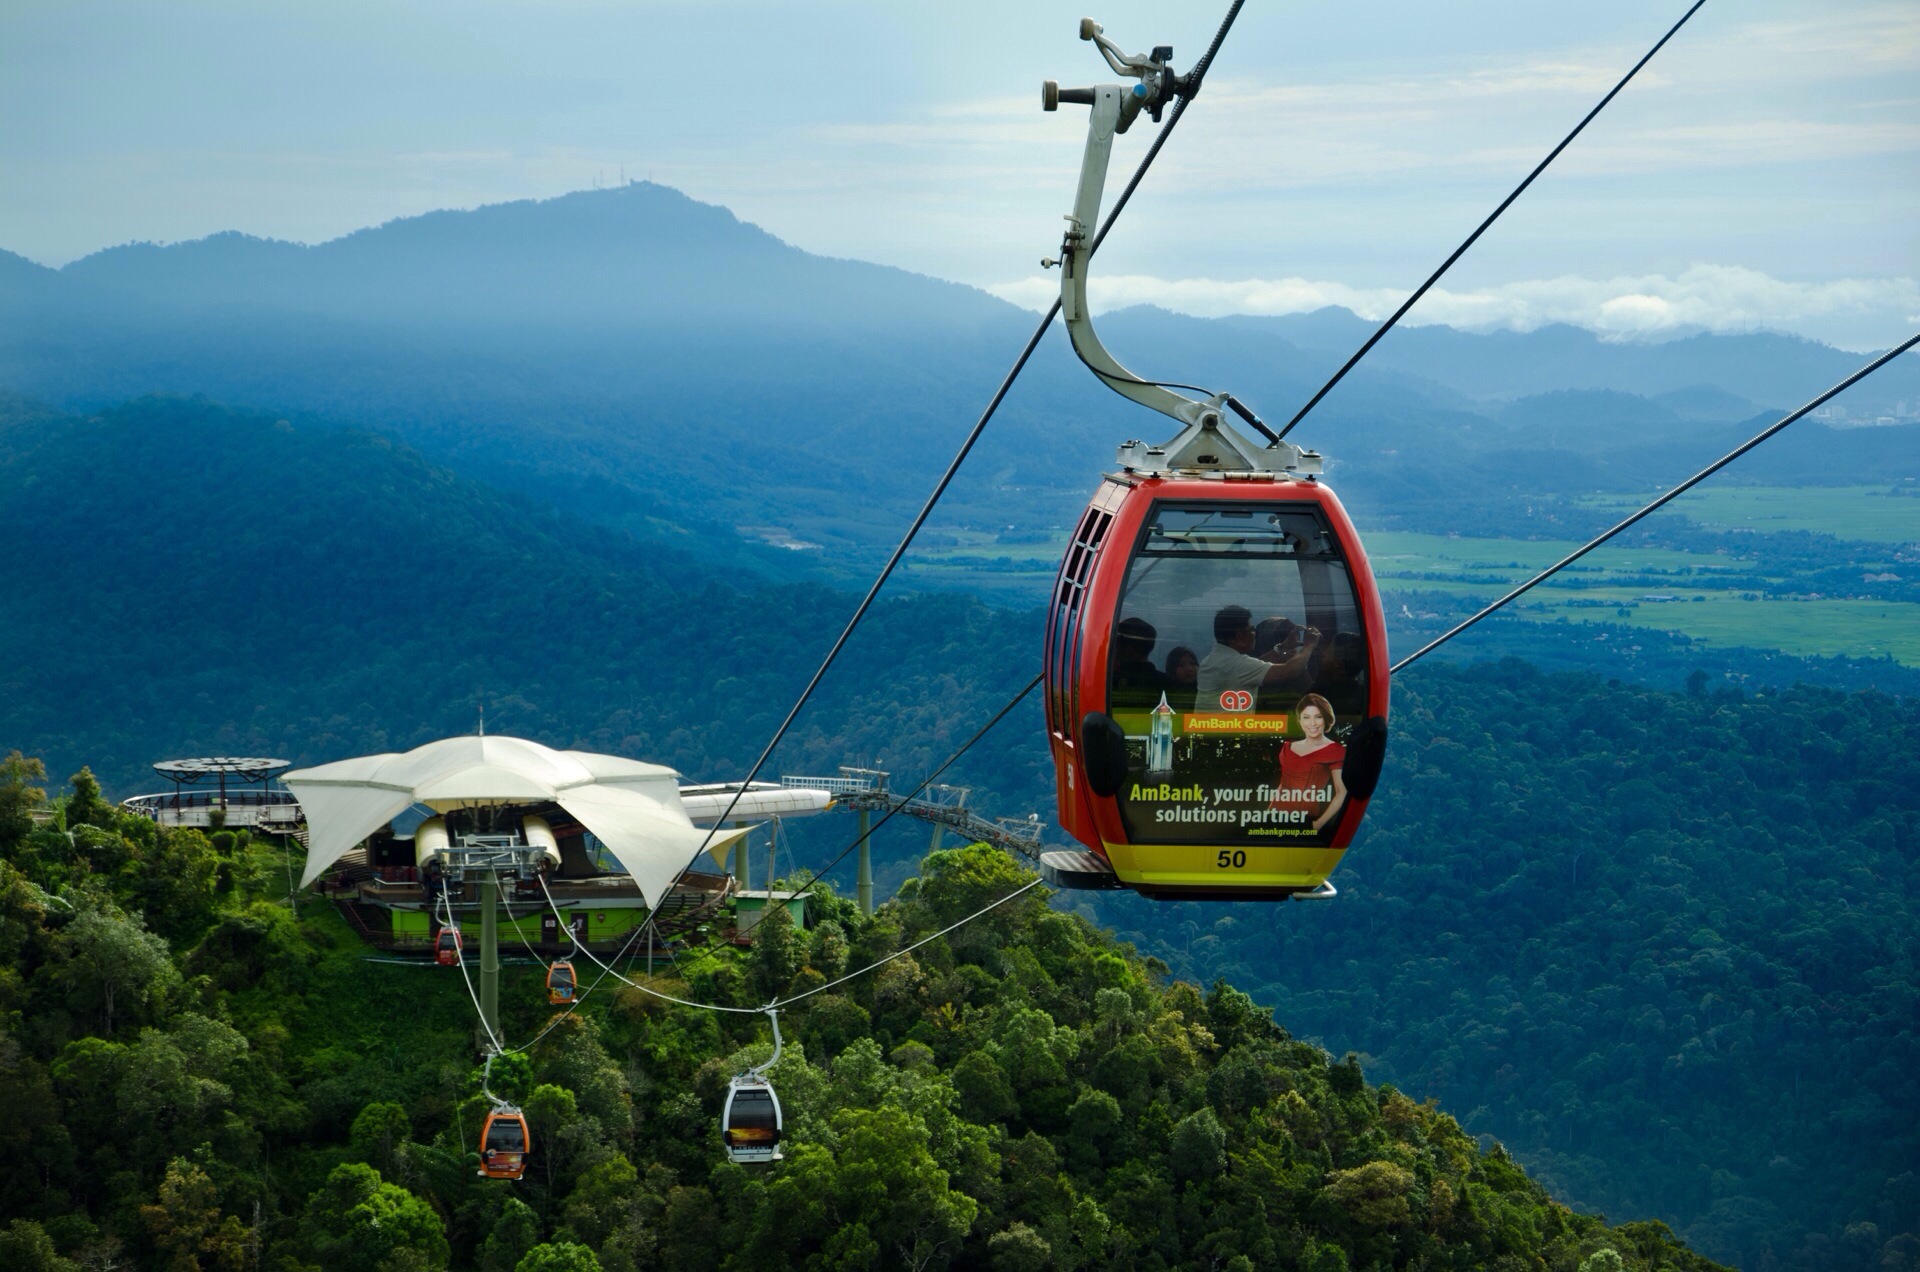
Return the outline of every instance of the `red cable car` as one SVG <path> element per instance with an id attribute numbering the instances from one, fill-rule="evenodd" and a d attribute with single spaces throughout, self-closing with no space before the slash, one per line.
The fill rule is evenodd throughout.
<path id="1" fill-rule="evenodd" d="M 527 1156 L 531 1151 L 529 1130 L 523 1113 L 515 1106 L 501 1105 L 488 1113 L 481 1135 L 479 1175 L 484 1178 L 518 1180 L 525 1174 Z"/>
<path id="2" fill-rule="evenodd" d="M 550 1004 L 556 1005 L 569 1004 L 574 1001 L 577 988 L 576 976 L 570 961 L 560 960 L 552 964 L 548 972 L 546 983 L 549 994 Z"/>
<path id="3" fill-rule="evenodd" d="M 1192 398 L 1128 372 L 1095 335 L 1086 301 L 1087 270 L 1113 138 L 1145 109 L 1155 113 L 1184 83 L 1166 64 L 1171 50 L 1127 56 L 1089 20 L 1080 29 L 1116 71 L 1141 83 L 1063 90 L 1049 81 L 1042 105 L 1088 104 L 1092 116 L 1076 202 L 1057 264 L 1062 270 L 1061 309 L 1075 352 L 1106 386 L 1179 422 L 1182 431 L 1162 447 L 1129 441 L 1087 507 L 1063 558 L 1049 606 L 1044 664 L 1047 716 L 1061 825 L 1091 851 L 1043 853 L 1042 874 L 1058 887 L 1125 887 L 1161 898 L 1269 899 L 1334 895 L 1326 879 L 1352 840 L 1378 778 L 1387 742 L 1388 660 L 1381 602 L 1356 531 L 1334 494 L 1318 481 L 1322 457 L 1283 440 L 1229 393 Z M 1226 424 L 1228 409 L 1266 438 L 1264 446 Z"/>
<path id="4" fill-rule="evenodd" d="M 1045 664 L 1048 720 L 1061 825 L 1093 854 L 1045 853 L 1042 866 L 1057 887 L 1127 886 L 1153 897 L 1278 898 L 1302 894 L 1332 895 L 1325 880 L 1354 836 L 1384 760 L 1388 698 L 1386 640 L 1379 596 L 1352 525 L 1332 491 L 1315 481 L 1277 477 L 1259 480 L 1123 473 L 1106 478 L 1083 516 L 1057 579 L 1049 615 Z"/>
<path id="5" fill-rule="evenodd" d="M 436 962 L 442 966 L 457 966 L 461 963 L 463 945 L 460 930 L 456 927 L 448 926 L 441 928 L 436 939 Z"/>

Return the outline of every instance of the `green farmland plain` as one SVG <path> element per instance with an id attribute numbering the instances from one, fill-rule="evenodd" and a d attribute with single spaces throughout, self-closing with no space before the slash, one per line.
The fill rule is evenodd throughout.
<path id="1" fill-rule="evenodd" d="M 1763 532 L 1799 530 L 1829 534 L 1842 539 L 1892 543 L 1920 542 L 1920 483 L 1902 483 L 1897 486 L 1825 487 L 1813 486 L 1732 486 L 1707 484 L 1678 498 L 1668 509 L 1713 529 L 1746 529 Z M 1582 501 L 1588 506 L 1626 513 L 1655 497 L 1652 492 L 1642 497 L 1595 496 Z"/>

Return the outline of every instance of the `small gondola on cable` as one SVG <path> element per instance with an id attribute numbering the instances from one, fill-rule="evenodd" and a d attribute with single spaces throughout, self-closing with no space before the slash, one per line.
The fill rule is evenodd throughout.
<path id="1" fill-rule="evenodd" d="M 777 1095 L 766 1074 L 780 1059 L 781 1043 L 777 1013 L 769 1011 L 775 1043 L 775 1053 L 765 1064 L 752 1067 L 730 1080 L 721 1117 L 722 1142 L 729 1161 L 740 1164 L 762 1164 L 784 1160 L 780 1146 L 784 1115 Z"/>
<path id="2" fill-rule="evenodd" d="M 487 1115 L 481 1132 L 479 1175 L 483 1178 L 517 1180 L 524 1175 L 531 1148 L 530 1134 L 524 1113 L 512 1104 L 498 1103 Z"/>
<path id="3" fill-rule="evenodd" d="M 1042 872 L 1055 887 L 1131 889 L 1155 898 L 1275 899 L 1333 896 L 1327 877 L 1356 833 L 1383 763 L 1387 737 L 1388 661 L 1381 602 L 1354 524 L 1321 477 L 1322 456 L 1283 440 L 1234 396 L 1138 378 L 1117 361 L 1094 332 L 1087 304 L 1087 272 L 1113 140 L 1145 110 L 1157 120 L 1164 105 L 1196 87 L 1170 69 L 1171 48 L 1127 56 L 1089 19 L 1080 26 L 1113 69 L 1138 83 L 1063 90 L 1047 82 L 1042 108 L 1087 104 L 1091 120 L 1075 204 L 1059 258 L 1062 314 L 1076 355 L 1108 388 L 1175 419 L 1180 431 L 1163 445 L 1129 440 L 1119 449 L 1119 470 L 1104 476 L 1071 536 L 1049 600 L 1044 661 L 1046 709 L 1061 826 L 1090 850 L 1043 853 Z M 1265 439 L 1257 442 L 1222 417 L 1230 411 Z"/>
<path id="4" fill-rule="evenodd" d="M 577 980 L 573 966 L 569 960 L 557 960 L 549 967 L 546 982 L 550 1005 L 566 1005 L 574 1002 L 577 990 Z"/>
<path id="5" fill-rule="evenodd" d="M 462 959 L 463 942 L 460 931 L 457 927 L 449 925 L 441 928 L 435 939 L 436 962 L 442 966 L 460 966 Z"/>

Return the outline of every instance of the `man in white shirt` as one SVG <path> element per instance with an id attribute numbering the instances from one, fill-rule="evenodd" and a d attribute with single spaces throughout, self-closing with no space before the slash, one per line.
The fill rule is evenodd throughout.
<path id="1" fill-rule="evenodd" d="M 1200 663 L 1195 708 L 1202 712 L 1222 709 L 1221 693 L 1231 690 L 1249 690 L 1254 696 L 1253 709 L 1257 710 L 1260 689 L 1267 687 L 1304 686 L 1309 659 L 1320 638 L 1317 628 L 1297 628 L 1296 643 L 1278 645 L 1263 657 L 1254 657 L 1255 631 L 1249 610 L 1239 606 L 1228 606 L 1217 612 L 1214 621 L 1215 643 Z"/>

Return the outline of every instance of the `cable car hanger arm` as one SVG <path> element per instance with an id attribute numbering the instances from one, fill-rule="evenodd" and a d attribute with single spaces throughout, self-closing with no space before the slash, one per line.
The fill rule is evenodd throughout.
<path id="1" fill-rule="evenodd" d="M 1075 199 L 1058 259 L 1042 263 L 1061 267 L 1061 310 L 1075 354 L 1113 391 L 1179 422 L 1184 431 L 1154 455 L 1171 457 L 1169 464 L 1203 455 L 1214 461 L 1199 466 L 1241 470 L 1319 472 L 1318 456 L 1286 443 L 1231 393 L 1214 393 L 1199 401 L 1173 389 L 1198 387 L 1150 381 L 1134 375 L 1104 346 L 1093 326 L 1086 290 L 1090 261 L 1099 240 L 1095 235 L 1115 135 L 1126 132 L 1144 109 L 1157 120 L 1166 103 L 1177 98 L 1176 115 L 1196 92 L 1220 39 L 1186 77 L 1168 67 L 1172 49 L 1161 45 L 1147 55 L 1124 55 L 1092 19 L 1082 19 L 1080 38 L 1094 42 L 1111 68 L 1139 82 L 1062 90 L 1054 80 L 1043 83 L 1042 106 L 1052 112 L 1063 102 L 1090 107 L 1089 127 Z M 1267 439 L 1265 450 L 1223 427 L 1222 407 L 1232 411 Z M 1130 466 L 1153 463 L 1145 449 L 1124 448 L 1121 459 Z M 1222 28 L 1222 34 L 1239 10 L 1236 2 Z"/>

